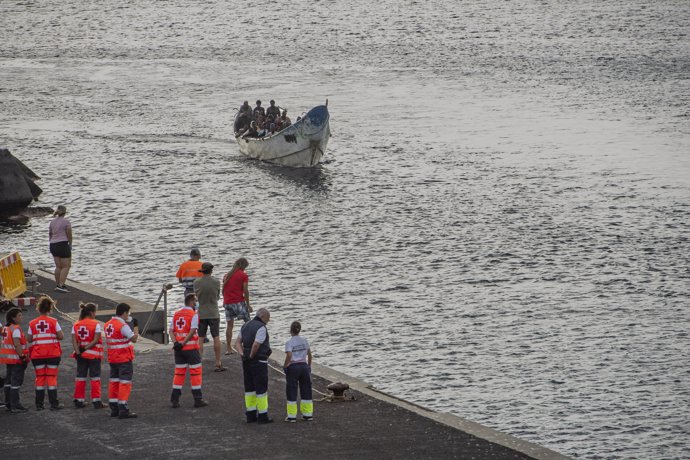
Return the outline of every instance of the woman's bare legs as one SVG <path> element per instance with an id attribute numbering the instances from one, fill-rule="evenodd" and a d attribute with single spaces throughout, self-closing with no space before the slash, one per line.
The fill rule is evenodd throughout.
<path id="1" fill-rule="evenodd" d="M 64 286 L 70 270 L 71 266 L 71 258 L 60 258 L 61 264 L 60 266 L 59 283 L 60 286 Z"/>
<path id="2" fill-rule="evenodd" d="M 61 285 L 60 281 L 61 267 L 61 258 L 57 257 L 54 256 L 55 267 L 54 274 L 55 281 L 57 285 Z"/>
<path id="3" fill-rule="evenodd" d="M 233 331 L 234 321 L 235 320 L 231 319 L 227 321 L 226 332 L 226 355 L 228 355 L 234 353 L 234 348 L 233 350 L 234 345 L 232 342 L 232 335 Z"/>

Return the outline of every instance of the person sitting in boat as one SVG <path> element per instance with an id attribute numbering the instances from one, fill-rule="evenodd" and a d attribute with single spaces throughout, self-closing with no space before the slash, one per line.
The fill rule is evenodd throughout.
<path id="1" fill-rule="evenodd" d="M 239 126 L 239 128 L 236 132 L 235 134 L 236 138 L 242 136 L 248 131 L 250 126 L 249 122 L 244 123 L 240 123 L 238 122 L 237 126 Z"/>
<path id="2" fill-rule="evenodd" d="M 257 137 L 262 138 L 268 135 L 268 128 L 266 124 L 264 122 L 263 126 L 260 126 L 259 129 L 257 136 Z"/>
<path id="3" fill-rule="evenodd" d="M 245 138 L 254 138 L 259 137 L 257 121 L 252 121 L 250 125 L 248 130 L 240 137 Z"/>
<path id="4" fill-rule="evenodd" d="M 252 121 L 253 115 L 252 107 L 248 103 L 248 101 L 244 101 L 244 103 L 239 109 L 235 126 L 237 129 L 237 133 L 241 134 L 246 131 L 249 127 L 250 122 Z"/>
<path id="5" fill-rule="evenodd" d="M 266 121 L 265 117 L 258 113 L 255 119 L 257 125 L 257 129 L 260 131 L 264 129 L 266 127 L 265 125 Z"/>
<path id="6" fill-rule="evenodd" d="M 280 108 L 275 105 L 275 101 L 274 100 L 270 100 L 270 105 L 266 110 L 266 116 L 275 118 L 280 116 Z"/>
<path id="7" fill-rule="evenodd" d="M 259 114 L 262 116 L 265 116 L 265 110 L 261 105 L 262 102 L 259 100 L 256 101 L 256 106 L 253 110 L 253 115 L 255 119 L 256 119 Z"/>
<path id="8" fill-rule="evenodd" d="M 239 114 L 242 115 L 248 115 L 251 117 L 253 116 L 253 112 L 252 108 L 248 103 L 248 101 L 244 101 L 242 106 L 240 106 L 239 110 Z"/>
<path id="9" fill-rule="evenodd" d="M 287 111 L 288 110 L 284 109 L 280 118 L 282 128 L 286 128 L 291 125 L 291 121 L 289 117 L 287 115 Z"/>

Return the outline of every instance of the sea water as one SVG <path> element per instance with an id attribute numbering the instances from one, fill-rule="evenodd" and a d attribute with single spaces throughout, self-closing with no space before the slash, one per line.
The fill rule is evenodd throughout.
<path id="1" fill-rule="evenodd" d="M 389 393 L 441 411 L 447 411 L 578 458 L 689 458 L 690 356 L 689 320 L 690 262 L 690 4 L 686 1 L 420 1 L 202 2 L 167 1 L 83 2 L 0 2 L 0 142 L 41 176 L 41 205 L 66 204 L 75 234 L 72 278 L 94 283 L 152 303 L 195 245 L 221 276 L 240 255 L 249 258 L 251 304 L 272 310 L 271 332 L 276 348 L 289 337 L 289 323 L 298 318 L 319 362 L 363 379 Z M 328 99 L 333 133 L 323 166 L 308 170 L 284 169 L 241 157 L 230 132 L 234 111 L 244 100 L 272 99 L 295 116 Z M 0 228 L 0 251 L 19 250 L 24 258 L 51 270 L 47 241 L 48 218 L 36 218 L 27 226 Z M 181 290 L 171 292 L 173 306 L 181 302 Z"/>

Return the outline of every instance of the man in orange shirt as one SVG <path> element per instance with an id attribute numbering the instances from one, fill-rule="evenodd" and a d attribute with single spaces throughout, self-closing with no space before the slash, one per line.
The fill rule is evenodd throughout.
<path id="1" fill-rule="evenodd" d="M 191 293 L 194 294 L 194 288 L 193 284 L 196 278 L 202 276 L 201 270 L 202 266 L 200 250 L 196 248 L 193 248 L 190 253 L 190 259 L 181 264 L 177 272 L 176 276 L 185 289 L 184 296 Z"/>

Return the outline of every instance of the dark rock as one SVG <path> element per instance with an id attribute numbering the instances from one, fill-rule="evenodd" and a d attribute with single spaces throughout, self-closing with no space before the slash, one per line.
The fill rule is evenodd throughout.
<path id="1" fill-rule="evenodd" d="M 35 206 L 33 207 L 29 207 L 21 211 L 20 214 L 27 217 L 42 217 L 50 215 L 54 213 L 54 209 L 50 207 L 40 206 Z"/>
<path id="2" fill-rule="evenodd" d="M 20 160 L 15 157 L 14 158 L 15 160 L 25 174 L 32 180 L 39 180 L 40 178 L 37 174 L 28 167 Z"/>
<path id="3" fill-rule="evenodd" d="M 32 179 L 25 170 L 25 167 L 34 177 L 35 174 L 14 157 L 8 149 L 0 149 L 0 214 L 8 215 L 13 212 L 25 208 L 41 193 L 41 189 L 33 183 Z"/>
<path id="4" fill-rule="evenodd" d="M 23 215 L 17 214 L 19 215 L 6 215 L 0 216 L 0 221 L 6 222 L 10 224 L 19 225 L 24 225 L 28 224 L 29 220 L 29 217 Z"/>

